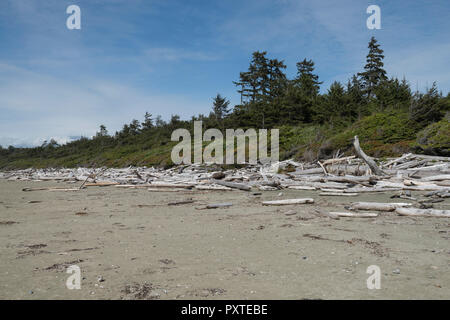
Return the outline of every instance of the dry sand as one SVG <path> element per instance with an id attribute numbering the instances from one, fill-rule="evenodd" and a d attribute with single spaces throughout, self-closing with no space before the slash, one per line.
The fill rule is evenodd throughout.
<path id="1" fill-rule="evenodd" d="M 372 201 L 399 202 L 388 194 L 365 195 L 354 197 L 320 197 L 317 192 L 287 190 L 262 193 L 259 197 L 243 191 L 221 192 L 213 191 L 151 192 L 144 189 L 121 189 L 113 187 L 92 187 L 77 192 L 21 191 L 25 187 L 61 186 L 73 187 L 73 184 L 50 182 L 19 182 L 0 180 L 0 299 L 423 299 L 450 299 L 449 256 L 450 219 L 446 218 L 414 218 L 396 216 L 394 212 L 367 219 L 342 218 L 338 221 L 316 215 L 314 209 L 340 211 L 351 201 Z M 313 197 L 317 203 L 282 207 L 266 207 L 261 205 L 262 200 L 286 199 L 295 197 Z M 68 290 L 65 284 L 67 277 L 66 268 L 74 263 L 82 269 L 81 290 Z M 366 268 L 374 264 L 381 268 L 381 290 L 368 290 Z M 233 202 L 233 207 L 223 209 L 197 210 L 206 203 Z M 170 201 L 195 200 L 193 204 L 166 206 Z M 435 207 L 449 209 L 450 200 L 446 200 Z"/>

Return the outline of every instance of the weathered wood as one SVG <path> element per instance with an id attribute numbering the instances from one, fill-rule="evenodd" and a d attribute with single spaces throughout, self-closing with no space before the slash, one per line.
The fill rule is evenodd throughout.
<path id="1" fill-rule="evenodd" d="M 314 203 L 314 199 L 310 198 L 303 198 L 299 199 L 286 199 L 282 200 L 266 201 L 262 202 L 263 205 L 271 205 L 275 206 L 286 205 L 305 204 L 307 204 Z"/>
<path id="2" fill-rule="evenodd" d="M 195 189 L 199 190 L 203 190 L 220 191 L 231 191 L 234 189 L 227 187 L 223 186 L 207 185 L 197 185 L 196 184 Z"/>
<path id="3" fill-rule="evenodd" d="M 78 191 L 81 189 L 77 188 L 24 188 L 21 190 L 25 192 L 36 191 Z"/>
<path id="4" fill-rule="evenodd" d="M 350 160 L 355 158 L 354 154 L 353 156 L 351 156 L 340 158 L 335 158 L 326 160 L 321 164 L 325 165 L 323 166 L 336 163 Z"/>
<path id="5" fill-rule="evenodd" d="M 205 207 L 208 209 L 225 208 L 229 207 L 233 205 L 232 203 L 219 203 L 215 204 L 209 204 Z"/>
<path id="6" fill-rule="evenodd" d="M 356 154 L 357 152 L 358 157 L 362 159 L 363 161 L 367 163 L 367 164 L 374 174 L 380 176 L 385 174 L 377 165 L 374 160 L 367 156 L 361 148 L 359 142 L 358 136 L 354 136 L 354 140 L 353 144 Z"/>
<path id="7" fill-rule="evenodd" d="M 213 183 L 231 188 L 238 189 L 246 191 L 250 191 L 251 189 L 251 187 L 247 185 L 239 183 L 236 183 L 219 180 L 213 180 L 212 179 Z"/>
<path id="8" fill-rule="evenodd" d="M 86 187 L 93 186 L 98 186 L 102 187 L 106 186 L 119 185 L 119 183 L 117 182 L 101 181 L 103 182 L 90 183 L 86 183 L 85 185 Z"/>
<path id="9" fill-rule="evenodd" d="M 413 205 L 410 203 L 387 203 L 367 202 L 356 202 L 351 204 L 351 205 L 346 208 L 349 210 L 364 210 L 385 211 L 393 211 L 397 208 L 402 207 L 410 207 Z"/>
<path id="10" fill-rule="evenodd" d="M 292 186 L 288 186 L 288 189 L 299 190 L 316 190 L 317 188 L 313 186 L 301 186 L 296 185 Z"/>
<path id="11" fill-rule="evenodd" d="M 168 203 L 168 206 L 174 206 L 186 204 L 190 204 L 195 202 L 195 200 L 183 200 L 185 201 L 180 201 L 172 202 Z"/>
<path id="12" fill-rule="evenodd" d="M 405 216 L 416 216 L 435 217 L 450 217 L 450 210 L 445 210 L 427 209 L 407 208 L 396 208 L 396 212 L 398 215 Z"/>
<path id="13" fill-rule="evenodd" d="M 420 180 L 422 181 L 443 181 L 450 180 L 450 175 L 446 174 L 448 175 L 440 175 L 425 177 Z"/>
<path id="14" fill-rule="evenodd" d="M 351 193 L 335 192 L 323 192 L 318 195 L 323 196 L 358 196 L 358 193 Z"/>
<path id="15" fill-rule="evenodd" d="M 409 154 L 405 154 L 399 158 L 394 159 L 388 162 L 383 165 L 385 167 L 389 167 L 389 166 L 407 159 L 410 158 L 414 158 L 412 154 L 413 153 L 407 153 Z"/>
<path id="16" fill-rule="evenodd" d="M 363 213 L 345 212 L 331 212 L 329 213 L 340 217 L 349 217 L 362 218 L 366 218 L 377 217 L 378 215 L 378 213 L 365 212 Z"/>

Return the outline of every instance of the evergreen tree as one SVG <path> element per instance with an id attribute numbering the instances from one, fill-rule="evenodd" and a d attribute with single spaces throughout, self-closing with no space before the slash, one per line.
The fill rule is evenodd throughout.
<path id="1" fill-rule="evenodd" d="M 416 92 L 412 100 L 410 107 L 410 118 L 422 126 L 425 126 L 432 122 L 438 121 L 442 119 L 445 113 L 449 111 L 449 106 L 443 98 L 441 93 L 438 92 L 437 88 L 436 83 L 433 83 L 432 87 L 424 94 Z"/>
<path id="2" fill-rule="evenodd" d="M 146 112 L 144 116 L 144 121 L 141 125 L 143 130 L 147 130 L 153 128 L 153 123 L 152 114 L 151 114 L 148 112 Z"/>
<path id="3" fill-rule="evenodd" d="M 283 104 L 284 113 L 287 112 L 290 118 L 295 121 L 299 121 L 308 123 L 312 121 L 314 109 L 319 92 L 321 82 L 318 81 L 319 77 L 314 73 L 314 61 L 305 59 L 302 61 L 297 63 L 297 76 L 294 80 L 290 81 L 286 89 Z"/>
<path id="4" fill-rule="evenodd" d="M 107 132 L 106 126 L 102 125 L 100 125 L 99 132 L 96 133 L 96 137 L 103 137 L 108 135 L 108 130 Z"/>
<path id="5" fill-rule="evenodd" d="M 384 58 L 383 51 L 374 36 L 370 41 L 368 46 L 369 52 L 366 58 L 366 64 L 364 68 L 364 72 L 357 74 L 361 77 L 361 81 L 366 94 L 369 99 L 370 99 L 372 95 L 375 88 L 381 83 L 387 79 L 386 72 L 383 68 L 384 66 L 383 60 Z"/>
<path id="6" fill-rule="evenodd" d="M 317 96 L 319 92 L 322 82 L 318 82 L 319 76 L 313 73 L 314 69 L 314 61 L 304 59 L 304 60 L 296 64 L 297 68 L 297 77 L 294 82 L 300 89 L 303 95 L 309 98 L 313 98 Z"/>
<path id="7" fill-rule="evenodd" d="M 224 117 L 228 115 L 229 111 L 230 111 L 228 107 L 230 103 L 225 97 L 223 97 L 219 94 L 218 93 L 214 99 L 213 97 L 213 112 L 215 117 L 218 121 L 222 121 Z"/>
<path id="8" fill-rule="evenodd" d="M 353 77 L 348 81 L 347 88 L 347 93 L 351 110 L 353 110 L 355 117 L 359 120 L 363 117 L 361 116 L 368 114 L 367 105 L 364 96 L 363 87 L 357 76 L 353 74 Z"/>

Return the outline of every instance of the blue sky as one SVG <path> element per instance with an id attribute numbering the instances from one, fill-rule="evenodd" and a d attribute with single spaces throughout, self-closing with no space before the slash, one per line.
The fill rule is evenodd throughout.
<path id="1" fill-rule="evenodd" d="M 186 0 L 177 1 L 165 0 L 1 0 L 0 6 L 0 145 L 36 145 L 52 137 L 63 143 L 72 136 L 93 136 L 101 123 L 105 124 L 112 134 L 134 118 L 141 120 L 146 111 L 167 119 L 173 114 L 178 114 L 185 120 L 198 113 L 209 113 L 212 97 L 219 93 L 226 96 L 235 104 L 240 101 L 232 81 L 238 78 L 239 72 L 247 69 L 251 53 L 257 50 L 267 50 L 269 57 L 283 59 L 288 67 L 287 74 L 292 77 L 295 73 L 295 63 L 306 57 L 313 59 L 324 90 L 335 80 L 345 82 L 350 76 L 363 68 L 369 39 L 373 35 L 379 40 L 386 55 L 385 66 L 390 76 L 406 77 L 414 88 L 424 89 L 435 81 L 445 95 L 450 91 L 450 2 L 446 0 L 415 1 L 397 0 L 370 1 L 358 0 L 240 0 L 204 1 Z M 81 7 L 82 30 L 67 30 L 66 25 L 66 8 L 73 3 Z M 366 26 L 366 9 L 371 3 L 381 7 L 381 30 L 368 30 Z"/>

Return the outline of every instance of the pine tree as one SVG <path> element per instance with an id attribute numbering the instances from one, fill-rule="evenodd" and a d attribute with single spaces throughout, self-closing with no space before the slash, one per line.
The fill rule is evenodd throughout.
<path id="1" fill-rule="evenodd" d="M 153 128 L 153 123 L 152 114 L 151 114 L 148 112 L 146 112 L 144 116 L 144 121 L 141 125 L 143 130 L 149 129 Z"/>
<path id="2" fill-rule="evenodd" d="M 220 94 L 216 94 L 218 95 L 213 99 L 213 112 L 215 117 L 218 121 L 222 121 L 225 116 L 228 115 L 229 111 L 228 107 L 230 103 L 224 96 L 223 98 Z"/>
<path id="3" fill-rule="evenodd" d="M 100 131 L 96 133 L 96 137 L 104 137 L 108 135 L 108 132 L 105 125 L 100 125 Z"/>
<path id="4" fill-rule="evenodd" d="M 297 68 L 297 77 L 294 81 L 295 83 L 301 90 L 304 95 L 310 98 L 316 97 L 319 92 L 322 82 L 318 82 L 319 76 L 313 73 L 314 69 L 314 61 L 304 59 L 304 60 L 296 64 Z"/>
<path id="5" fill-rule="evenodd" d="M 375 88 L 381 83 L 387 79 L 386 71 L 383 69 L 384 65 L 383 60 L 384 58 L 383 51 L 374 36 L 370 41 L 368 46 L 369 52 L 366 58 L 366 64 L 364 68 L 365 71 L 357 74 L 361 79 L 365 93 L 370 100 Z"/>

